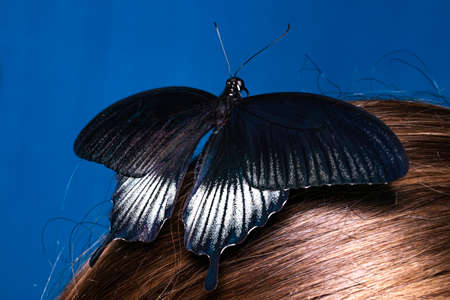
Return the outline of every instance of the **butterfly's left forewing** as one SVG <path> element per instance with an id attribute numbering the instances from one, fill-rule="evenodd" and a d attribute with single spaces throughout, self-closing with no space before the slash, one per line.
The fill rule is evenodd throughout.
<path id="1" fill-rule="evenodd" d="M 175 161 L 195 147 L 199 139 L 212 127 L 214 120 L 213 112 L 217 97 L 207 92 L 197 89 L 186 87 L 167 87 L 150 90 L 128 97 L 109 106 L 95 117 L 79 134 L 74 144 L 74 151 L 81 158 L 103 164 L 122 175 L 132 177 L 142 177 L 151 171 L 158 169 L 162 172 L 168 168 L 170 169 Z"/>

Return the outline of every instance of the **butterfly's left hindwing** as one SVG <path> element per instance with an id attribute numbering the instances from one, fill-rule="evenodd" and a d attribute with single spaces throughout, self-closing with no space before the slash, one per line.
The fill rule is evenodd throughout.
<path id="1" fill-rule="evenodd" d="M 182 180 L 185 171 L 185 167 L 180 167 L 177 174 L 149 172 L 144 177 L 138 178 L 128 177 L 117 175 L 117 185 L 113 197 L 113 207 L 109 217 L 110 221 L 110 230 L 103 243 L 90 258 L 90 265 L 93 266 L 107 245 L 113 240 L 117 238 L 121 238 L 130 241 L 134 241 L 151 242 L 157 238 L 162 226 L 172 213 L 178 189 Z"/>

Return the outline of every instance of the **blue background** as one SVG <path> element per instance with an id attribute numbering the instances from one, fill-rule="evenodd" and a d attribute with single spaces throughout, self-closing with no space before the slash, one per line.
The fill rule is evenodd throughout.
<path id="1" fill-rule="evenodd" d="M 390 94 L 404 96 L 408 93 L 429 99 L 437 99 L 426 93 L 446 95 L 445 87 L 450 87 L 450 38 L 450 1 L 444 1 L 185 1 L 48 1 L 0 0 L 0 97 L 1 113 L 0 182 L 2 213 L 0 223 L 3 233 L 0 254 L 3 260 L 0 276 L 0 289 L 4 299 L 53 299 L 70 275 L 70 263 L 107 228 L 86 223 L 77 226 L 68 219 L 51 221 L 53 217 L 71 218 L 78 223 L 96 203 L 102 203 L 92 211 L 87 219 L 107 226 L 108 198 L 114 185 L 112 172 L 99 165 L 79 161 L 72 152 L 72 144 L 79 130 L 99 111 L 120 98 L 147 89 L 171 85 L 182 85 L 200 88 L 216 94 L 222 91 L 227 75 L 226 66 L 212 23 L 218 21 L 233 70 L 257 50 L 282 33 L 290 22 L 292 31 L 274 47 L 259 56 L 240 73 L 251 94 L 279 91 L 318 91 L 317 79 L 323 92 L 337 94 L 337 89 L 326 81 L 331 80 L 341 88 L 346 98 L 353 98 L 351 92 Z M 399 52 L 377 61 L 385 54 L 398 49 L 405 49 L 418 55 L 428 65 L 428 69 L 409 52 Z M 305 53 L 309 55 L 323 72 L 320 77 L 310 60 L 305 62 Z M 386 81 L 387 85 L 361 80 L 368 77 Z M 46 221 L 50 221 L 44 233 L 45 252 L 40 240 Z M 419 71 L 432 75 L 439 87 Z M 91 228 L 96 229 L 90 241 Z"/>

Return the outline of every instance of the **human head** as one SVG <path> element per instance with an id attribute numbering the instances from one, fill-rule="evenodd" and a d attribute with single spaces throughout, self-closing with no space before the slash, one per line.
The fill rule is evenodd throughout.
<path id="1" fill-rule="evenodd" d="M 358 299 L 377 298 L 422 298 L 450 295 L 450 265 L 450 110 L 426 104 L 396 101 L 362 101 L 353 103 L 378 116 L 396 133 L 406 150 L 410 161 L 410 171 L 406 177 L 387 185 L 312 188 L 293 192 L 285 208 L 273 216 L 266 226 L 253 232 L 243 245 L 225 251 L 221 265 L 220 284 L 215 292 L 207 293 L 203 290 L 203 282 L 208 263 L 204 257 L 197 257 L 183 248 L 183 228 L 180 217 L 183 205 L 179 200 L 173 216 L 156 241 L 150 244 L 116 241 L 110 244 L 93 269 L 85 265 L 62 294 L 60 299 L 137 299 L 174 298 L 199 299 L 218 298 L 257 299 L 308 298 L 332 299 L 350 297 Z M 188 173 L 182 194 L 187 194 L 192 184 L 192 173 Z"/>

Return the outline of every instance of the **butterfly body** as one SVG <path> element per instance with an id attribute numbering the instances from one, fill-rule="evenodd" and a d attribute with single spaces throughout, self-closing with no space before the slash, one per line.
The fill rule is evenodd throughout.
<path id="1" fill-rule="evenodd" d="M 155 240 L 162 226 L 172 213 L 183 179 L 199 141 L 209 132 L 213 131 L 197 160 L 194 186 L 186 202 L 183 213 L 183 222 L 185 226 L 185 246 L 189 251 L 210 257 L 210 265 L 206 280 L 206 289 L 211 290 L 217 286 L 219 258 L 225 248 L 243 242 L 253 228 L 264 225 L 270 216 L 282 208 L 288 197 L 288 189 L 324 185 L 383 184 L 401 178 L 408 170 L 408 159 L 401 144 L 393 132 L 380 120 L 362 109 L 343 101 L 320 95 L 293 92 L 256 95 L 243 98 L 242 91 L 248 92 L 242 79 L 232 76 L 227 82 L 223 93 L 218 97 L 202 90 L 186 87 L 170 87 L 154 89 L 128 97 L 111 105 L 98 115 L 82 130 L 74 144 L 75 153 L 82 158 L 103 164 L 117 172 L 117 185 L 113 198 L 113 208 L 110 216 L 111 228 L 103 243 L 91 256 L 90 265 L 94 264 L 110 241 L 119 238 L 129 241 L 151 242 Z"/>
<path id="2" fill-rule="evenodd" d="M 234 106 L 235 105 L 243 100 L 242 98 L 241 91 L 245 91 L 248 95 L 248 91 L 245 87 L 244 81 L 237 77 L 232 77 L 226 81 L 226 85 L 224 90 L 218 99 L 215 117 L 216 117 L 215 128 L 213 133 L 217 133 L 223 126 L 228 120 L 231 112 Z"/>
<path id="3" fill-rule="evenodd" d="M 185 229 L 184 242 L 187 249 L 198 255 L 207 255 L 210 261 L 205 283 L 206 290 L 216 289 L 220 254 L 228 247 L 241 243 L 255 227 L 264 226 L 271 215 L 280 210 L 288 198 L 289 189 L 328 185 L 355 184 L 383 184 L 400 178 L 408 172 L 408 158 L 398 138 L 383 122 L 364 110 L 339 100 L 320 95 L 293 92 L 265 94 L 249 96 L 243 80 L 235 76 L 247 63 L 285 36 L 290 27 L 278 38 L 247 59 L 233 75 L 217 24 L 214 23 L 230 74 L 222 94 L 218 97 L 203 90 L 187 87 L 173 87 L 157 88 L 130 96 L 111 105 L 91 120 L 78 136 L 74 144 L 74 151 L 79 157 L 103 164 L 117 173 L 117 185 L 113 197 L 113 207 L 110 216 L 111 227 L 101 246 L 92 254 L 89 263 L 93 266 L 107 245 L 116 238 L 132 241 L 151 242 L 156 239 L 162 226 L 172 213 L 183 179 L 197 149 L 201 149 L 196 164 L 193 188 L 186 201 L 182 217 Z M 202 149 L 199 144 L 205 137 L 207 141 Z"/>

